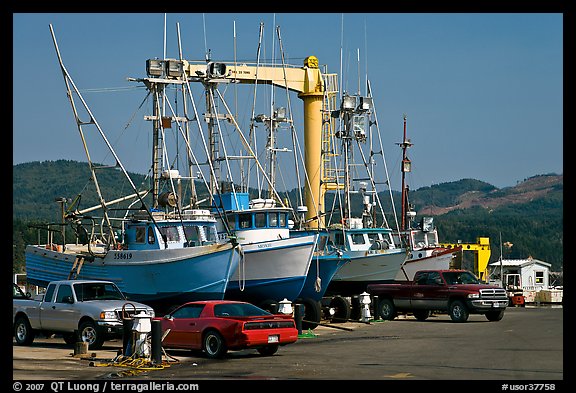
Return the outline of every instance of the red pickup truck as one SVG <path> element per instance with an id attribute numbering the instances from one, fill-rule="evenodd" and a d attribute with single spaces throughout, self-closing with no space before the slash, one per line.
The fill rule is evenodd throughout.
<path id="1" fill-rule="evenodd" d="M 377 310 L 381 318 L 385 320 L 393 320 L 399 312 L 404 313 L 412 313 L 416 319 L 423 321 L 427 319 L 433 311 L 447 312 L 454 322 L 466 322 L 470 314 L 484 314 L 489 321 L 498 321 L 502 319 L 509 300 L 505 289 L 498 287 L 481 283 L 474 274 L 466 270 L 449 269 L 451 270 L 423 270 L 416 273 L 413 281 L 381 284 L 369 284 L 366 291 L 372 296 L 378 296 Z"/>

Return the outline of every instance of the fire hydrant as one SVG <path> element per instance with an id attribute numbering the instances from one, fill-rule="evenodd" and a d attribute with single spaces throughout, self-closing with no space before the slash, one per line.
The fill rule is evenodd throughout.
<path id="1" fill-rule="evenodd" d="M 288 299 L 284 298 L 283 300 L 279 302 L 279 307 L 278 312 L 282 314 L 289 315 L 293 314 L 293 309 L 292 304 Z"/>
<path id="2" fill-rule="evenodd" d="M 151 356 L 150 349 L 150 345 L 147 340 L 148 335 L 151 331 L 151 316 L 142 311 L 140 313 L 134 316 L 134 321 L 132 329 L 134 340 L 134 352 L 137 356 L 147 358 Z"/>
<path id="3" fill-rule="evenodd" d="M 371 318 L 370 310 L 369 306 L 371 303 L 370 295 L 366 292 L 364 292 L 359 295 L 359 298 L 361 306 L 361 321 L 364 322 L 369 322 Z"/>

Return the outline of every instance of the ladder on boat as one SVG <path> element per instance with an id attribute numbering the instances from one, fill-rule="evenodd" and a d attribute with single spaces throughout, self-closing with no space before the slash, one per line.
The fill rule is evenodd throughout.
<path id="1" fill-rule="evenodd" d="M 69 280 L 77 278 L 83 265 L 84 261 L 84 256 L 78 255 L 76 258 L 70 271 L 68 277 Z"/>

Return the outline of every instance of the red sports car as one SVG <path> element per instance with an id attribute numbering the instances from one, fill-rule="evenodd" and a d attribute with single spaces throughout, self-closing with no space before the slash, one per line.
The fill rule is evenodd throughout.
<path id="1" fill-rule="evenodd" d="M 298 332 L 292 315 L 273 314 L 254 305 L 246 302 L 222 300 L 207 300 L 190 302 L 183 304 L 164 317 L 154 319 L 161 320 L 163 335 L 162 344 L 163 348 L 203 350 L 208 358 L 221 358 L 230 350 L 238 350 L 253 348 L 263 355 L 274 355 L 280 346 L 296 342 L 298 337 Z"/>

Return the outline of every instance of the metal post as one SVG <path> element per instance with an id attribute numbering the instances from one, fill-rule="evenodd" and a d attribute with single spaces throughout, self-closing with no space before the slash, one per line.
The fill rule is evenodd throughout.
<path id="1" fill-rule="evenodd" d="M 294 311 L 296 326 L 299 335 L 303 334 L 302 333 L 302 323 L 303 309 L 303 305 L 298 303 L 294 305 Z"/>
<path id="2" fill-rule="evenodd" d="M 123 319 L 123 352 L 124 356 L 128 357 L 132 355 L 133 350 L 132 335 L 132 329 L 134 320 L 130 318 L 131 319 Z"/>
<path id="3" fill-rule="evenodd" d="M 376 294 L 372 299 L 373 299 L 373 308 L 374 320 L 378 320 L 380 319 L 379 308 L 379 298 Z"/>
<path id="4" fill-rule="evenodd" d="M 151 320 L 151 343 L 152 349 L 151 347 L 152 364 L 162 364 L 162 328 L 160 320 Z"/>

